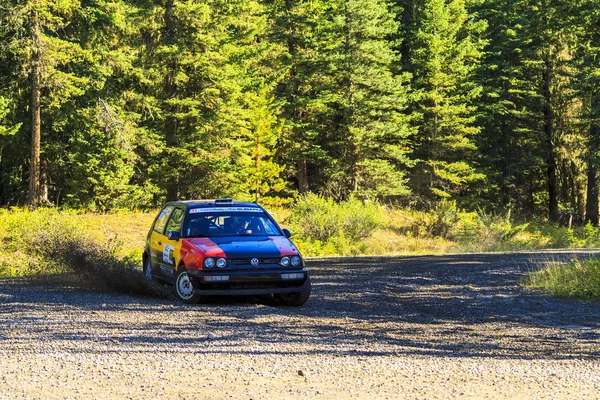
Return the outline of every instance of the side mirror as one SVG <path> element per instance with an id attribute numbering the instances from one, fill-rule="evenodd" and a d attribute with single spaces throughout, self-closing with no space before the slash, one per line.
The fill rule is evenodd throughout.
<path id="1" fill-rule="evenodd" d="M 291 237 L 291 233 L 287 228 L 283 228 L 285 229 L 282 229 L 282 231 L 284 235 L 286 238 L 290 238 Z"/>
<path id="2" fill-rule="evenodd" d="M 177 231 L 172 231 L 168 233 L 168 239 L 171 240 L 177 241 L 179 240 L 181 236 L 179 232 Z"/>

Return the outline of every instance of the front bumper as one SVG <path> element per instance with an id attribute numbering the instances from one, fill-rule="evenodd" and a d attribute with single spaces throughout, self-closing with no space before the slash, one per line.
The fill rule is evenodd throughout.
<path id="1" fill-rule="evenodd" d="M 188 275 L 196 292 L 201 295 L 258 295 L 301 292 L 307 280 L 308 274 L 306 268 L 301 269 L 250 270 L 222 270 L 218 271 L 212 270 L 208 271 L 204 270 L 188 270 Z M 283 279 L 282 276 L 288 274 L 302 274 L 302 279 Z M 227 280 L 216 281 L 206 282 L 205 277 L 227 277 Z"/>

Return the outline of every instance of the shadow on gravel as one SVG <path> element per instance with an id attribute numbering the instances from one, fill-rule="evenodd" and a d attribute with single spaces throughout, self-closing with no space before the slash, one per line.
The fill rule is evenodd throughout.
<path id="1" fill-rule="evenodd" d="M 165 351 L 174 346 L 193 353 L 234 353 L 265 354 L 281 352 L 282 345 L 287 353 L 383 356 L 407 354 L 446 357 L 472 357 L 576 359 L 600 358 L 600 305 L 553 298 L 521 288 L 519 282 L 537 263 L 550 260 L 565 261 L 573 257 L 573 253 L 549 253 L 487 254 L 385 258 L 325 259 L 309 261 L 313 282 L 313 297 L 303 308 L 280 308 L 249 298 L 216 298 L 205 304 L 187 306 L 171 301 L 86 291 L 61 286 L 37 286 L 0 280 L 0 346 L 4 335 L 17 330 L 25 331 L 44 341 L 95 341 L 133 346 L 133 351 L 157 351 L 151 344 L 165 344 Z M 126 318 L 113 319 L 110 314 L 114 311 L 144 315 L 146 322 L 133 324 Z M 72 325 L 59 317 L 62 309 L 69 316 L 76 310 L 82 320 Z M 53 318 L 39 318 L 40 307 L 45 308 Z M 277 350 L 271 350 L 268 343 L 278 343 Z M 591 253 L 581 252 L 576 255 L 581 259 Z M 257 346 L 235 345 L 252 341 Z M 123 351 L 115 346 L 104 351 Z M 92 335 L 88 332 L 105 332 Z"/>

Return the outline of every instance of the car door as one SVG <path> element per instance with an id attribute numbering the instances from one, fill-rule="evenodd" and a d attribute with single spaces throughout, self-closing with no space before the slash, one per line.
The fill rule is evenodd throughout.
<path id="1" fill-rule="evenodd" d="M 149 242 L 150 254 L 150 262 L 153 275 L 162 275 L 160 272 L 160 265 L 159 260 L 161 260 L 163 256 L 164 242 L 167 240 L 164 234 L 167 223 L 175 207 L 171 205 L 166 205 L 160 213 L 155 222 L 151 233 Z"/>
<path id="2" fill-rule="evenodd" d="M 185 213 L 184 208 L 178 207 L 172 211 L 163 233 L 160 237 L 161 255 L 157 258 L 161 275 L 166 278 L 174 278 L 176 270 L 180 260 L 181 240 L 169 240 L 168 237 L 169 232 L 178 232 L 181 237 L 183 220 Z"/>

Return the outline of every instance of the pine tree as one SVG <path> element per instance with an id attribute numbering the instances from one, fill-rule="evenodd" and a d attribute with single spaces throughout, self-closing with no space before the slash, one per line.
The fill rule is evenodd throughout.
<path id="1" fill-rule="evenodd" d="M 245 92 L 256 87 L 259 78 L 250 79 L 261 56 L 262 47 L 254 42 L 265 28 L 265 19 L 261 14 L 262 8 L 257 2 L 235 1 L 209 1 L 203 3 L 167 0 L 154 3 L 141 14 L 142 51 L 140 55 L 140 67 L 145 72 L 135 91 L 142 94 L 138 100 L 149 106 L 149 113 L 141 123 L 143 128 L 160 138 L 159 151 L 148 174 L 166 191 L 167 199 L 198 197 L 213 197 L 236 192 L 240 188 L 235 187 L 237 167 L 232 157 L 231 140 L 244 125 L 243 116 Z"/>
<path id="2" fill-rule="evenodd" d="M 82 47 L 94 54 L 94 62 L 85 72 L 90 79 L 85 95 L 70 101 L 62 114 L 72 133 L 64 138 L 57 138 L 55 145 L 46 152 L 54 157 L 54 165 L 58 164 L 63 174 L 53 173 L 54 179 L 63 182 L 60 200 L 74 206 L 97 209 L 132 208 L 154 204 L 155 187 L 147 177 L 144 164 L 147 157 L 148 138 L 144 131 L 136 127 L 141 115 L 134 110 L 128 109 L 133 96 L 130 85 L 140 74 L 134 67 L 136 53 L 133 41 L 139 32 L 131 22 L 139 11 L 136 7 L 119 0 L 94 4 L 77 23 L 69 27 L 76 33 Z M 60 156 L 61 147 L 68 157 Z"/>
<path id="3" fill-rule="evenodd" d="M 10 169 L 10 164 L 6 162 L 4 155 L 5 153 L 6 142 L 11 140 L 20 128 L 20 124 L 14 125 L 13 124 L 10 117 L 11 111 L 11 100 L 4 97 L 0 97 L 0 162 L 1 160 L 0 169 L 0 173 L 2 177 L 2 184 L 0 187 L 0 201 L 5 202 L 7 198 L 8 193 L 5 193 L 10 185 L 6 182 L 10 176 L 5 169 Z"/>
<path id="4" fill-rule="evenodd" d="M 542 102 L 541 119 L 544 135 L 548 205 L 548 217 L 551 222 L 558 222 L 558 199 L 557 166 L 556 144 L 558 140 L 556 126 L 557 116 L 553 94 L 558 92 L 554 90 L 559 72 L 560 55 L 563 43 L 561 39 L 562 26 L 554 0 L 542 0 L 533 2 L 532 25 L 534 38 L 534 45 L 537 51 L 538 59 L 534 66 L 538 71 L 541 85 L 540 92 Z"/>
<path id="5" fill-rule="evenodd" d="M 419 161 L 412 174 L 412 186 L 424 199 L 443 198 L 466 191 L 471 185 L 483 179 L 483 174 L 475 168 L 476 153 L 474 138 L 481 130 L 476 122 L 477 106 L 476 100 L 481 96 L 482 87 L 472 79 L 479 65 L 484 43 L 482 33 L 486 27 L 486 22 L 468 12 L 465 0 L 423 0 L 412 4 L 411 19 L 409 23 L 409 55 L 410 70 L 413 74 L 412 85 L 415 91 L 413 107 L 422 117 L 419 124 L 415 154 Z"/>
<path id="6" fill-rule="evenodd" d="M 484 3 L 481 8 L 481 15 L 489 20 L 491 36 L 488 51 L 480 77 L 487 90 L 483 102 L 483 118 L 484 132 L 479 142 L 489 171 L 488 175 L 498 188 L 499 197 L 493 188 L 488 196 L 501 199 L 501 206 L 525 209 L 528 218 L 536 214 L 537 208 L 543 204 L 550 221 L 558 221 L 560 197 L 577 205 L 579 196 L 577 186 L 583 186 L 573 177 L 579 174 L 577 163 L 578 132 L 572 117 L 577 113 L 577 103 L 570 92 L 570 72 L 567 67 L 571 55 L 569 35 L 565 31 L 566 24 L 562 15 L 565 10 L 560 1 L 542 0 L 534 2 L 500 0 Z"/>
<path id="7" fill-rule="evenodd" d="M 578 73 L 576 78 L 578 94 L 583 103 L 582 124 L 588 131 L 585 159 L 587 166 L 586 220 L 597 226 L 599 222 L 598 164 L 600 163 L 600 2 L 596 0 L 587 0 L 578 4 L 579 6 L 570 20 L 575 28 L 575 33 L 578 40 L 577 45 L 576 57 L 573 63 Z"/>
<path id="8" fill-rule="evenodd" d="M 385 197 L 406 195 L 409 191 L 406 182 L 406 172 L 410 163 L 410 142 L 413 131 L 406 113 L 408 101 L 408 74 L 393 74 L 394 66 L 398 64 L 399 57 L 394 48 L 398 32 L 398 27 L 390 10 L 390 3 L 378 0 L 351 0 L 332 2 L 327 37 L 330 44 L 322 50 L 327 62 L 327 74 L 330 78 L 319 95 L 326 107 L 319 117 L 319 123 L 322 127 L 321 147 L 326 150 L 330 161 L 325 169 L 328 179 L 324 188 L 325 193 L 336 198 L 346 198 L 352 193 L 365 197 Z"/>
<path id="9" fill-rule="evenodd" d="M 237 140 L 242 143 L 240 147 L 240 154 L 235 157 L 242 170 L 239 175 L 243 180 L 239 183 L 246 197 L 250 194 L 255 202 L 271 193 L 276 193 L 284 189 L 285 183 L 280 176 L 286 165 L 279 165 L 274 159 L 277 144 L 281 137 L 283 124 L 278 119 L 279 106 L 272 95 L 269 87 L 263 81 L 257 93 L 248 97 L 248 126 L 240 132 L 240 136 Z"/>
<path id="10" fill-rule="evenodd" d="M 481 113 L 479 120 L 483 129 L 477 140 L 478 148 L 482 154 L 481 165 L 486 172 L 487 183 L 479 194 L 493 206 L 505 209 L 515 208 L 526 211 L 527 216 L 532 217 L 535 211 L 535 201 L 532 195 L 541 190 L 539 181 L 544 167 L 542 137 L 539 130 L 538 113 L 540 100 L 538 83 L 530 66 L 535 63 L 536 55 L 532 44 L 529 8 L 526 2 L 511 0 L 485 1 L 477 10 L 482 19 L 487 20 L 489 25 L 488 43 L 477 78 L 484 88 L 484 93 L 480 101 Z"/>
<path id="11" fill-rule="evenodd" d="M 323 127 L 318 121 L 319 116 L 326 107 L 321 96 L 322 91 L 328 79 L 326 71 L 327 63 L 322 54 L 327 45 L 326 26 L 328 2 L 320 0 L 275 0 L 266 2 L 269 14 L 269 27 L 268 40 L 277 46 L 276 57 L 272 57 L 270 63 L 272 79 L 276 82 L 275 95 L 277 99 L 282 101 L 281 117 L 285 121 L 276 157 L 279 163 L 284 163 L 288 165 L 283 175 L 290 181 L 295 181 L 297 190 L 302 193 L 312 190 L 319 190 L 327 179 L 323 172 L 325 165 L 326 153 L 321 147 L 321 139 Z"/>
<path id="12" fill-rule="evenodd" d="M 149 203 L 146 193 L 147 185 L 143 176 L 132 182 L 140 160 L 132 144 L 145 143 L 135 126 L 135 116 L 123 112 L 128 83 L 133 74 L 131 44 L 128 40 L 132 30 L 127 21 L 134 10 L 121 0 L 97 3 L 74 3 L 68 13 L 44 2 L 59 18 L 52 21 L 61 24 L 57 34 L 46 28 L 45 33 L 53 37 L 43 47 L 44 58 L 42 71 L 46 71 L 41 99 L 42 109 L 40 124 L 43 129 L 41 172 L 42 199 L 48 196 L 53 202 L 95 208 L 126 207 Z M 25 111 L 29 109 L 29 96 L 24 95 L 30 82 L 28 75 L 28 53 L 21 47 L 28 42 L 27 30 L 29 22 L 14 17 L 28 12 L 27 4 L 25 8 L 5 9 L 3 16 L 11 21 L 4 31 L 9 45 L 0 56 L 15 68 L 8 70 L 1 86 L 16 94 L 14 119 L 24 122 L 22 127 L 2 149 L 4 202 L 22 202 L 18 194 L 23 190 L 20 176 L 29 163 L 21 155 L 30 147 L 25 143 L 29 136 L 25 130 L 31 126 L 25 119 Z M 109 121 L 105 117 L 107 108 L 114 111 Z M 50 53 L 53 45 L 58 50 Z M 43 13 L 48 19 L 52 15 Z"/>
<path id="13" fill-rule="evenodd" d="M 44 165 L 40 158 L 42 125 L 41 108 L 43 104 L 47 110 L 56 109 L 73 97 L 83 94 L 88 79 L 76 73 L 76 64 L 90 62 L 91 54 L 83 49 L 71 34 L 67 28 L 81 11 L 81 3 L 70 0 L 42 0 L 5 2 L 0 3 L 2 33 L 17 64 L 13 73 L 18 81 L 19 88 L 23 88 L 25 84 L 29 84 L 31 119 L 31 154 L 29 166 L 29 186 L 28 203 L 32 208 L 48 202 Z"/>

